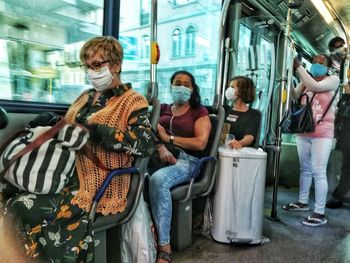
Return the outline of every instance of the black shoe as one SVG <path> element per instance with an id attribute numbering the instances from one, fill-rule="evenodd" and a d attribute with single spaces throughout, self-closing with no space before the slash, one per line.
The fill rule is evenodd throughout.
<path id="1" fill-rule="evenodd" d="M 337 199 L 333 198 L 332 198 L 326 203 L 326 207 L 331 209 L 335 209 L 339 208 L 343 206 L 343 202 Z"/>

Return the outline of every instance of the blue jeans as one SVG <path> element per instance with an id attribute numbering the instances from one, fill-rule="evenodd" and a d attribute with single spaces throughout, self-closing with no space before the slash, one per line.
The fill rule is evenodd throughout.
<path id="1" fill-rule="evenodd" d="M 306 204 L 308 205 L 310 189 L 312 183 L 312 179 L 314 179 L 315 189 L 315 204 L 314 213 L 325 214 L 325 207 L 328 189 L 327 175 L 326 174 L 328 161 L 332 147 L 333 138 L 316 138 L 300 136 L 296 136 L 296 140 L 300 166 L 300 179 L 299 202 Z"/>
<path id="2" fill-rule="evenodd" d="M 149 184 L 149 191 L 151 207 L 154 221 L 158 234 L 158 244 L 162 246 L 170 243 L 170 232 L 172 213 L 172 207 L 171 188 L 180 184 L 190 181 L 192 173 L 199 159 L 181 151 L 179 156 L 175 165 L 171 165 L 163 168 L 151 175 Z"/>

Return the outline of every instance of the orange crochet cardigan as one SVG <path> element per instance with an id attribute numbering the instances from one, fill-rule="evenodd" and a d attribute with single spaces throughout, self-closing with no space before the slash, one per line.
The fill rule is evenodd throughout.
<path id="1" fill-rule="evenodd" d="M 118 129 L 124 133 L 127 129 L 129 116 L 133 112 L 149 106 L 146 99 L 134 90 L 130 89 L 120 96 L 115 96 L 110 99 L 104 108 L 92 115 L 87 124 L 101 124 Z M 76 154 L 76 165 L 80 186 L 79 190 L 70 203 L 77 205 L 81 208 L 89 211 L 91 207 L 92 199 L 108 173 L 97 166 L 88 158 L 84 154 Z M 127 199 L 126 199 L 130 183 L 130 174 L 125 174 L 112 179 L 111 183 L 99 203 L 96 211 L 105 215 L 110 214 L 115 214 L 124 211 Z M 133 160 L 132 156 L 123 152 L 114 152 L 106 151 L 100 146 L 89 142 L 87 145 L 98 157 L 107 168 L 122 168 L 131 166 Z M 69 109 L 65 117 L 68 122 L 74 122 L 79 111 L 88 101 L 88 95 L 83 93 Z"/>

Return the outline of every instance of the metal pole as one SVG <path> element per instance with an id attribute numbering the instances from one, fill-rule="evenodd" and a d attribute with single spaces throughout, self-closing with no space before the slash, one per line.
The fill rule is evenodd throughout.
<path id="1" fill-rule="evenodd" d="M 119 36 L 119 26 L 115 25 L 119 25 L 120 17 L 120 1 L 118 0 L 104 0 L 104 14 L 103 21 L 104 19 L 103 28 L 103 35 L 106 36 L 112 36 L 116 38 L 120 37 Z"/>
<path id="2" fill-rule="evenodd" d="M 223 77 L 224 62 L 225 42 L 225 29 L 229 7 L 231 0 L 225 0 L 222 7 L 221 19 L 219 31 L 220 32 L 219 39 L 219 49 L 218 56 L 219 60 L 218 62 L 217 79 L 216 92 L 218 95 L 218 100 L 213 103 L 218 105 L 214 105 L 213 104 L 214 108 L 220 104 L 220 101 L 222 105 L 224 103 L 220 100 L 223 100 L 223 98 L 220 98 L 221 91 L 224 87 L 222 85 L 223 81 Z"/>
<path id="3" fill-rule="evenodd" d="M 279 100 L 280 98 L 279 113 L 277 123 L 279 123 L 283 116 L 284 112 L 284 106 L 285 98 L 284 94 L 287 81 L 287 65 L 286 61 L 288 52 L 288 46 L 290 35 L 291 26 L 292 10 L 290 6 L 293 0 L 289 0 L 289 2 L 286 21 L 286 25 L 284 37 L 284 52 L 282 68 L 282 76 L 280 88 L 280 93 Z M 277 198 L 279 179 L 279 163 L 281 150 L 281 146 L 282 136 L 281 128 L 278 124 L 277 128 L 275 148 L 274 146 L 275 153 L 274 156 L 274 169 L 273 173 L 274 177 L 274 181 L 272 201 L 272 206 L 270 218 L 272 220 L 279 221 L 279 218 L 277 216 Z"/>
<path id="4" fill-rule="evenodd" d="M 157 64 L 159 60 L 160 56 L 160 52 L 159 47 L 157 41 L 157 0 L 152 0 L 151 7 L 151 43 L 150 47 L 151 51 L 150 62 L 150 78 L 151 84 L 150 82 L 151 92 L 151 98 L 159 97 L 158 96 L 157 74 Z"/>

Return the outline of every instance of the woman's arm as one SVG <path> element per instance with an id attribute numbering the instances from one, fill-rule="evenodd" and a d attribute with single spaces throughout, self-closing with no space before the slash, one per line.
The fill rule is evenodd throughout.
<path id="1" fill-rule="evenodd" d="M 300 97 L 302 93 L 305 88 L 305 86 L 303 82 L 301 82 L 303 81 L 299 82 L 297 86 L 295 87 L 297 88 L 292 88 L 291 90 L 291 94 L 292 98 L 296 100 Z"/>
<path id="2" fill-rule="evenodd" d="M 90 139 L 95 143 L 102 145 L 106 150 L 119 152 L 120 151 L 125 151 L 129 154 L 132 154 L 142 156 L 147 156 L 152 154 L 155 150 L 155 142 L 156 138 L 155 133 L 152 129 L 149 119 L 149 114 L 147 108 L 137 111 L 133 112 L 129 117 L 128 122 L 128 129 L 124 132 L 121 131 L 114 128 L 103 125 L 88 125 L 90 132 Z"/>
<path id="3" fill-rule="evenodd" d="M 254 136 L 249 134 L 247 135 L 246 135 L 240 140 L 233 140 L 228 144 L 234 149 L 239 149 L 243 147 L 250 146 L 251 144 L 254 140 Z"/>
<path id="4" fill-rule="evenodd" d="M 194 124 L 194 137 L 189 138 L 177 136 L 174 136 L 173 144 L 180 147 L 181 148 L 189 150 L 200 151 L 205 149 L 210 133 L 211 129 L 211 125 L 210 121 L 209 116 L 204 116 L 197 119 Z M 161 125 L 158 125 L 158 135 L 161 141 L 168 142 L 170 142 L 170 136 Z"/>
<path id="5" fill-rule="evenodd" d="M 319 81 L 316 81 L 313 77 L 309 75 L 302 65 L 298 65 L 300 66 L 296 69 L 299 74 L 300 78 L 304 84 L 307 89 L 308 90 L 314 92 L 323 92 L 327 91 L 336 90 L 340 84 L 340 80 L 338 76 L 334 75 L 335 76 L 328 76 L 323 79 Z"/>

